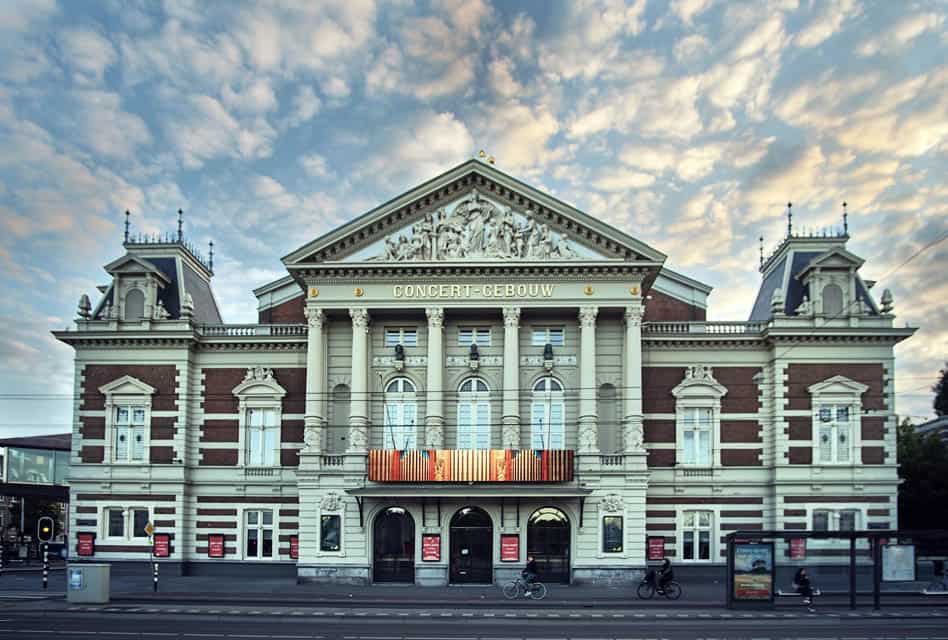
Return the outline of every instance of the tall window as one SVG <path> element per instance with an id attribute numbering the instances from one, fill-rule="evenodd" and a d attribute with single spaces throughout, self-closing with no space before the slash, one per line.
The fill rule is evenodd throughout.
<path id="1" fill-rule="evenodd" d="M 279 445 L 279 413 L 277 409 L 271 408 L 247 408 L 246 422 L 248 426 L 247 453 L 246 464 L 253 466 L 275 466 L 277 462 L 277 453 Z"/>
<path id="2" fill-rule="evenodd" d="M 114 460 L 125 462 L 133 461 L 140 462 L 145 460 L 145 422 L 146 412 L 145 407 L 125 405 L 119 405 L 114 408 Z"/>
<path id="3" fill-rule="evenodd" d="M 479 378 L 470 378 L 462 383 L 459 388 L 458 407 L 458 420 L 457 449 L 490 449 L 491 425 L 490 396 L 488 384 Z"/>
<path id="4" fill-rule="evenodd" d="M 683 439 L 682 464 L 692 466 L 711 466 L 711 442 L 713 413 L 711 408 L 692 407 L 683 409 L 683 418 L 682 431 Z"/>
<path id="5" fill-rule="evenodd" d="M 247 510 L 245 514 L 245 557 L 249 559 L 273 558 L 273 510 Z"/>
<path id="6" fill-rule="evenodd" d="M 124 320 L 138 320 L 142 319 L 144 315 L 145 297 L 143 292 L 138 289 L 130 289 L 125 297 Z"/>
<path id="7" fill-rule="evenodd" d="M 145 527 L 149 521 L 149 509 L 145 507 L 109 507 L 104 510 L 105 537 L 113 539 L 127 540 L 142 539 L 149 537 Z"/>
<path id="8" fill-rule="evenodd" d="M 413 327 L 387 327 L 385 330 L 385 346 L 390 347 L 400 344 L 407 347 L 413 347 L 417 346 L 417 329 Z"/>
<path id="9" fill-rule="evenodd" d="M 852 432 L 851 407 L 847 405 L 825 404 L 819 406 L 816 413 L 818 424 L 817 430 L 819 459 L 819 463 L 840 463 L 844 464 L 852 462 Z"/>
<path id="10" fill-rule="evenodd" d="M 823 313 L 828 316 L 837 316 L 842 314 L 843 310 L 843 292 L 839 285 L 833 284 L 828 284 L 823 288 L 822 295 L 822 303 Z"/>
<path id="11" fill-rule="evenodd" d="M 711 560 L 712 511 L 685 511 L 682 515 L 681 527 L 682 555 L 682 560 Z"/>
<path id="12" fill-rule="evenodd" d="M 384 428 L 383 437 L 385 449 L 406 450 L 416 448 L 417 420 L 416 387 L 408 378 L 396 378 L 386 385 L 384 403 Z"/>
<path id="13" fill-rule="evenodd" d="M 551 377 L 543 377 L 534 386 L 531 413 L 532 430 L 531 435 L 531 449 L 563 449 L 565 445 L 565 408 L 563 388 L 559 381 Z"/>
<path id="14" fill-rule="evenodd" d="M 558 346 L 564 346 L 565 342 L 564 333 L 564 327 L 560 326 L 556 326 L 548 327 L 533 327 L 531 337 L 531 342 L 532 346 L 543 346 L 550 344 L 555 347 Z"/>
<path id="15" fill-rule="evenodd" d="M 859 511 L 855 509 L 832 510 L 824 509 L 819 509 L 812 512 L 812 529 L 815 531 L 853 531 L 859 528 Z"/>
<path id="16" fill-rule="evenodd" d="M 458 335 L 459 346 L 469 346 L 475 343 L 480 347 L 489 347 L 491 344 L 491 331 L 490 327 L 460 327 Z"/>

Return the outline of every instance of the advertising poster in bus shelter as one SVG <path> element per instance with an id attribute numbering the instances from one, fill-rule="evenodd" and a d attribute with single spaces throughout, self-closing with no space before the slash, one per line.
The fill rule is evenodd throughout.
<path id="1" fill-rule="evenodd" d="M 520 539 L 519 535 L 513 534 L 501 534 L 501 562 L 515 562 L 519 561 L 520 552 L 519 547 L 519 543 Z"/>
<path id="2" fill-rule="evenodd" d="M 429 562 L 436 562 L 441 560 L 441 538 L 440 534 L 426 534 L 422 536 L 422 561 Z"/>
<path id="3" fill-rule="evenodd" d="M 762 543 L 745 543 L 734 543 L 733 576 L 733 592 L 735 600 L 762 601 L 769 601 L 773 599 L 774 570 L 774 546 L 772 542 Z"/>
<path id="4" fill-rule="evenodd" d="M 915 546 L 911 544 L 887 544 L 882 547 L 882 582 L 916 581 Z"/>

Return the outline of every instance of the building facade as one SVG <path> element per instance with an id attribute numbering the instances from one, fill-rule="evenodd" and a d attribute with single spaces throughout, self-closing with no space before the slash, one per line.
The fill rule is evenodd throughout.
<path id="1" fill-rule="evenodd" d="M 212 271 L 178 236 L 161 241 L 126 238 L 124 256 L 105 267 L 112 278 L 95 307 L 83 297 L 75 329 L 54 334 L 75 348 L 75 420 L 70 481 L 71 529 L 93 539 L 95 559 L 142 560 L 151 552 L 145 524 L 170 537 L 170 559 L 192 572 L 242 569 L 295 575 L 304 580 L 351 582 L 486 583 L 507 580 L 533 553 L 546 580 L 605 582 L 630 580 L 646 565 L 647 549 L 689 564 L 723 564 L 723 535 L 736 529 L 887 528 L 897 522 L 893 346 L 914 331 L 894 327 L 890 294 L 875 302 L 859 272 L 863 261 L 846 250 L 847 236 L 787 237 L 761 268 L 763 283 L 747 322 L 707 322 L 708 286 L 664 267 L 665 254 L 483 163 L 470 160 L 283 257 L 289 275 L 257 289 L 259 324 L 224 325 L 210 287 Z"/>

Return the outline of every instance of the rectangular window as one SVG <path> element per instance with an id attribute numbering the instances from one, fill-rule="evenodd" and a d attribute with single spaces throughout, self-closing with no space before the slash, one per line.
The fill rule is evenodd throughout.
<path id="1" fill-rule="evenodd" d="M 564 327 L 560 326 L 552 327 L 533 327 L 531 337 L 531 345 L 541 347 L 550 344 L 555 347 L 562 347 L 565 343 L 565 334 Z"/>
<path id="2" fill-rule="evenodd" d="M 846 405 L 837 405 L 825 404 L 819 406 L 816 412 L 815 421 L 818 426 L 816 430 L 818 440 L 817 447 L 820 463 L 831 464 L 849 464 L 852 459 L 852 438 L 853 428 L 850 407 Z"/>
<path id="3" fill-rule="evenodd" d="M 682 559 L 697 561 L 711 559 L 712 511 L 685 511 L 682 515 Z"/>
<path id="4" fill-rule="evenodd" d="M 813 521 L 812 526 L 814 531 L 830 531 L 830 512 L 825 510 L 818 510 L 813 512 Z"/>
<path id="5" fill-rule="evenodd" d="M 858 529 L 859 525 L 859 510 L 853 509 L 845 509 L 836 511 L 832 510 L 819 509 L 813 511 L 812 522 L 813 531 L 853 531 Z"/>
<path id="6" fill-rule="evenodd" d="M 124 509 L 118 508 L 113 508 L 111 509 L 107 509 L 107 515 L 108 537 L 113 538 L 125 538 L 125 516 Z"/>
<path id="7" fill-rule="evenodd" d="M 413 327 L 387 327 L 385 330 L 385 347 L 393 347 L 399 344 L 406 347 L 413 347 L 417 346 L 417 329 Z"/>
<path id="8" fill-rule="evenodd" d="M 541 399 L 533 402 L 531 412 L 532 429 L 531 434 L 531 449 L 565 449 L 565 435 L 564 402 L 559 399 L 546 401 Z"/>
<path id="9" fill-rule="evenodd" d="M 857 527 L 857 512 L 854 510 L 843 510 L 839 512 L 839 531 L 854 531 Z"/>
<path id="10" fill-rule="evenodd" d="M 320 550 L 331 552 L 340 550 L 341 532 L 341 516 L 335 514 L 331 515 L 322 515 L 320 523 Z"/>
<path id="11" fill-rule="evenodd" d="M 121 462 L 138 461 L 144 461 L 145 445 L 145 407 L 117 406 L 114 412 L 114 459 Z"/>
<path id="12" fill-rule="evenodd" d="M 248 408 L 246 416 L 247 432 L 247 455 L 246 464 L 252 466 L 276 466 L 279 438 L 278 410 L 271 408 Z"/>
<path id="13" fill-rule="evenodd" d="M 149 521 L 149 514 L 148 509 L 131 509 L 132 519 L 132 536 L 136 538 L 143 538 L 148 537 L 146 530 L 146 526 Z"/>
<path id="14" fill-rule="evenodd" d="M 623 516 L 603 516 L 603 544 L 602 548 L 604 553 L 621 553 L 623 550 Z"/>
<path id="15" fill-rule="evenodd" d="M 711 467 L 711 453 L 712 409 L 708 408 L 684 408 L 682 432 L 683 439 L 682 452 L 682 465 Z"/>
<path id="16" fill-rule="evenodd" d="M 490 327 L 459 327 L 458 342 L 460 346 L 469 346 L 475 343 L 480 347 L 487 347 L 491 346 L 491 331 Z"/>
<path id="17" fill-rule="evenodd" d="M 247 510 L 245 514 L 245 558 L 273 558 L 273 510 Z"/>

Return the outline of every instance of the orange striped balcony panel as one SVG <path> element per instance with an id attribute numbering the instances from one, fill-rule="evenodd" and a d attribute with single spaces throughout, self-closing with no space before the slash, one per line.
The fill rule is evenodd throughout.
<path id="1" fill-rule="evenodd" d="M 375 482 L 503 482 L 522 483 L 545 482 L 568 482 L 573 480 L 574 451 L 568 450 L 369 450 L 369 480 Z"/>

